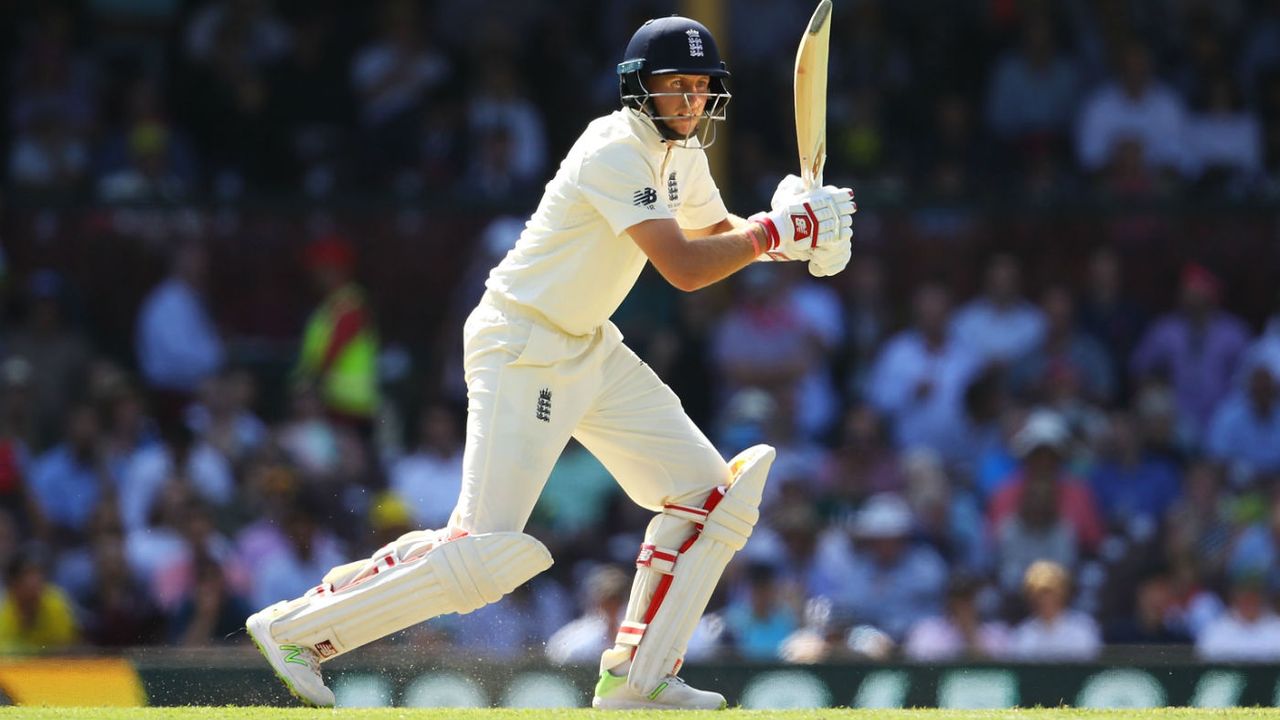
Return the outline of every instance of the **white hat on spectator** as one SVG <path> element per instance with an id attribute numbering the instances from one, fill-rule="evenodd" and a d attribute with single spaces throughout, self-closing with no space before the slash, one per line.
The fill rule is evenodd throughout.
<path id="1" fill-rule="evenodd" d="M 1062 454 L 1066 449 L 1070 439 L 1070 432 L 1065 422 L 1058 413 L 1047 410 L 1037 410 L 1032 412 L 1023 426 L 1014 436 L 1011 444 L 1014 455 L 1020 458 L 1025 457 L 1037 448 L 1048 447 Z"/>
<path id="2" fill-rule="evenodd" d="M 864 539 L 884 539 L 904 537 L 910 534 L 913 526 L 913 516 L 910 508 L 904 499 L 893 493 L 881 493 L 871 497 L 856 515 L 853 524 L 853 532 L 856 537 Z"/>

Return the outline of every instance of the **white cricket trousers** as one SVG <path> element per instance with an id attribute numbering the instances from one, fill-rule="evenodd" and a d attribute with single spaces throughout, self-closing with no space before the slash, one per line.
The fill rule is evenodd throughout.
<path id="1" fill-rule="evenodd" d="M 523 530 L 549 475 L 571 435 L 599 459 L 633 501 L 658 513 L 667 502 L 700 503 L 715 486 L 727 483 L 730 475 L 726 462 L 685 413 L 676 395 L 623 343 L 620 331 L 610 322 L 582 337 L 559 331 L 535 311 L 488 291 L 464 325 L 464 365 L 468 396 L 467 434 L 460 496 L 449 525 L 473 534 Z"/>

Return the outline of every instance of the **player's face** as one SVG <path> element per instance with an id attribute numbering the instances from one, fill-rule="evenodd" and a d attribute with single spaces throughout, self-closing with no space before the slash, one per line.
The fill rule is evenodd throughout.
<path id="1" fill-rule="evenodd" d="M 710 88 L 710 78 L 706 75 L 676 75 L 655 75 L 648 78 L 646 84 L 650 94 L 677 93 L 673 95 L 660 95 L 653 98 L 657 115 L 667 117 L 679 117 L 679 119 L 665 121 L 673 130 L 681 135 L 687 136 L 695 130 L 706 105 Z"/>

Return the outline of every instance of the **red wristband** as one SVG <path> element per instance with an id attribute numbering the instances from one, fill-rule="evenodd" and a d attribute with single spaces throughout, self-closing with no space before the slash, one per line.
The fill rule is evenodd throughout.
<path id="1" fill-rule="evenodd" d="M 769 251 L 777 249 L 780 244 L 780 237 L 776 226 L 773 221 L 767 214 L 762 212 L 752 216 L 750 220 L 759 224 L 765 233 L 769 245 L 764 250 Z M 753 236 L 753 244 L 755 240 Z"/>

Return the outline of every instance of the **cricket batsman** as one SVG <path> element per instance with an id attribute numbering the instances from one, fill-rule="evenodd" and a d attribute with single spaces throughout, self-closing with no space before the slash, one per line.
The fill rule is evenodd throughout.
<path id="1" fill-rule="evenodd" d="M 769 210 L 745 219 L 727 213 L 704 153 L 726 111 L 728 70 L 707 27 L 689 19 L 674 16 L 648 21 L 634 34 L 618 67 L 622 108 L 590 123 L 561 164 L 514 248 L 490 274 L 485 295 L 465 324 L 463 336 L 468 415 L 461 494 L 446 529 L 411 531 L 365 560 L 334 568 L 306 595 L 268 607 L 247 618 L 247 630 L 289 690 L 308 705 L 331 706 L 335 697 L 322 680 L 320 663 L 443 613 L 467 613 L 496 600 L 553 564 L 547 548 L 522 531 L 549 474 L 570 437 L 575 437 L 604 464 L 632 500 L 655 513 L 639 549 L 630 599 L 613 646 L 602 655 L 593 707 L 609 709 L 719 709 L 727 705 L 722 694 L 692 688 L 677 677 L 687 644 L 725 566 L 751 535 L 774 448 L 757 444 L 727 463 L 686 414 L 674 393 L 625 344 L 610 318 L 649 261 L 671 285 L 688 292 L 710 285 L 757 261 L 805 261 L 814 276 L 834 275 L 850 261 L 852 191 L 830 186 L 806 192 L 794 175 L 782 181 Z"/>

